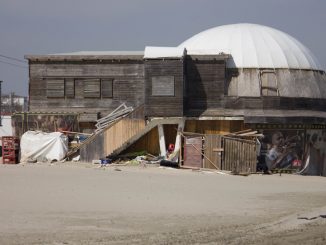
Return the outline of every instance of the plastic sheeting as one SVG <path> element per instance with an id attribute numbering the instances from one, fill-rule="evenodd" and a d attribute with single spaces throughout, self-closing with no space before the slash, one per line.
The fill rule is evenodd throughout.
<path id="1" fill-rule="evenodd" d="M 68 151 L 68 140 L 67 136 L 59 132 L 48 133 L 37 131 L 28 131 L 22 135 L 20 144 L 21 150 L 21 157 L 20 162 L 35 161 L 42 162 L 46 162 L 59 161 L 63 159 Z"/>

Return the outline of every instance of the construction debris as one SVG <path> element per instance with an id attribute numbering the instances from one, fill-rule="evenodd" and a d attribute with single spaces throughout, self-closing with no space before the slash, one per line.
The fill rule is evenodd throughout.
<path id="1" fill-rule="evenodd" d="M 98 120 L 97 121 L 96 125 L 95 125 L 97 128 L 93 134 L 89 134 L 73 132 L 66 131 L 69 133 L 73 133 L 78 134 L 84 136 L 82 141 L 75 147 L 69 150 L 67 154 L 67 158 L 69 158 L 75 154 L 80 148 L 89 143 L 93 141 L 99 133 L 101 133 L 103 130 L 111 125 L 116 121 L 128 115 L 134 109 L 131 107 L 127 107 L 124 103 L 119 106 L 116 109 L 106 116 Z M 85 136 L 89 136 L 86 139 Z"/>
<path id="2" fill-rule="evenodd" d="M 243 138 L 248 137 L 264 137 L 264 135 L 262 134 L 260 134 L 256 131 L 251 130 L 253 129 L 248 129 L 240 131 L 230 133 L 225 135 L 225 136 L 236 137 L 241 137 L 239 138 L 245 137 Z"/>
<path id="3" fill-rule="evenodd" d="M 133 111 L 133 107 L 127 107 L 124 103 L 119 106 L 116 109 L 106 116 L 97 120 L 95 133 L 101 132 L 104 129 L 110 125 L 117 120 L 121 118 L 122 118 L 128 114 Z"/>

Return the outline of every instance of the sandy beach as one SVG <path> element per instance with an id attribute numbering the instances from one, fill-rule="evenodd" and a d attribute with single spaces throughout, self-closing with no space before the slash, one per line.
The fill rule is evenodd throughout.
<path id="1" fill-rule="evenodd" d="M 224 175 L 212 172 L 160 168 L 156 166 L 136 166 L 102 167 L 90 164 L 66 162 L 53 164 L 0 165 L 0 244 L 294 244 L 326 244 L 326 177 L 301 176 L 284 174 L 239 176 Z"/>

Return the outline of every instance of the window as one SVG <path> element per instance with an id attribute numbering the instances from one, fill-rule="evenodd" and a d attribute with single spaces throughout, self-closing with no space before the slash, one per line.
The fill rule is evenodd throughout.
<path id="1" fill-rule="evenodd" d="M 65 79 L 65 94 L 67 98 L 74 98 L 75 96 L 75 83 L 74 79 L 68 78 L 70 79 Z"/>
<path id="2" fill-rule="evenodd" d="M 84 84 L 84 98 L 100 98 L 100 79 L 86 79 L 88 80 L 83 80 Z"/>
<path id="3" fill-rule="evenodd" d="M 261 71 L 260 73 L 261 91 L 261 95 L 264 96 L 278 96 L 278 91 L 277 80 L 276 75 L 274 71 Z"/>
<path id="4" fill-rule="evenodd" d="M 152 79 L 152 96 L 173 96 L 175 95 L 174 86 L 175 85 L 174 76 L 153 76 Z"/>
<path id="5" fill-rule="evenodd" d="M 46 79 L 47 89 L 47 97 L 50 98 L 63 98 L 65 94 L 64 83 L 64 79 Z"/>
<path id="6" fill-rule="evenodd" d="M 113 80 L 111 79 L 102 79 L 101 82 L 101 94 L 102 98 L 112 98 L 113 96 Z"/>

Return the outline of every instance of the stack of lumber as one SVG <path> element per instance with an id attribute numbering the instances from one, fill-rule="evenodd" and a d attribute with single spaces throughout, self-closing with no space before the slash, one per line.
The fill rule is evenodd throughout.
<path id="1" fill-rule="evenodd" d="M 245 130 L 240 131 L 236 132 L 233 132 L 226 135 L 225 136 L 241 138 L 256 137 L 256 138 L 259 137 L 264 137 L 264 135 L 263 134 L 259 134 L 258 131 L 255 131 L 251 129 L 247 129 Z"/>

